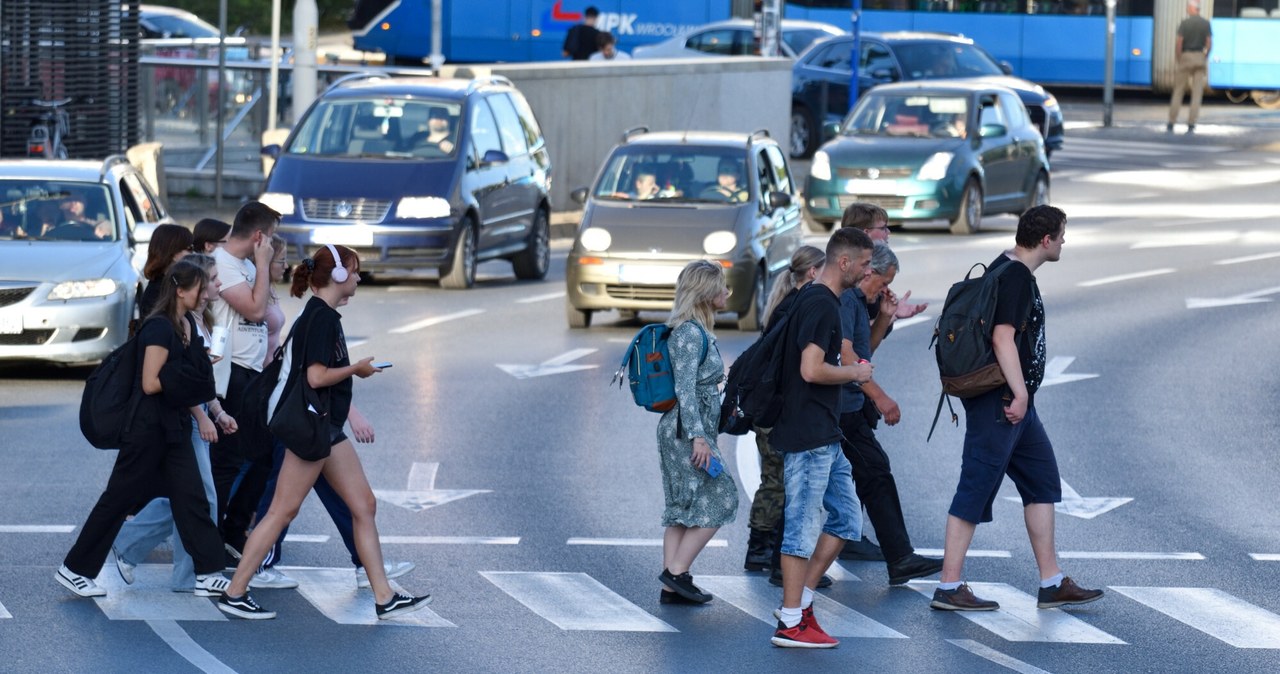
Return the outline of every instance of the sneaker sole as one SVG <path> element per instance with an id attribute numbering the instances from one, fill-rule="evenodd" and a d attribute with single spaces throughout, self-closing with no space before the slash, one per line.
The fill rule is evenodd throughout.
<path id="1" fill-rule="evenodd" d="M 396 571 L 386 576 L 388 581 L 396 579 L 406 575 L 416 569 L 416 564 L 410 563 L 402 570 Z M 358 576 L 357 583 L 357 589 L 371 589 L 371 584 L 366 574 L 361 580 Z"/>
<path id="2" fill-rule="evenodd" d="M 1000 609 L 998 604 L 988 607 L 965 607 L 946 603 L 934 600 L 930 604 L 930 608 L 937 610 L 958 611 L 994 611 Z"/>
<path id="3" fill-rule="evenodd" d="M 837 647 L 840 642 L 822 644 L 796 641 L 776 636 L 771 638 L 771 642 L 774 646 L 782 648 L 828 649 Z"/>
<path id="4" fill-rule="evenodd" d="M 423 600 L 414 604 L 390 611 L 377 616 L 381 620 L 386 620 L 417 611 L 425 607 L 432 602 L 433 596 L 427 595 Z"/>
<path id="5" fill-rule="evenodd" d="M 216 590 L 198 589 L 194 589 L 193 592 L 194 596 L 201 597 L 221 597 L 224 593 Z"/>
<path id="6" fill-rule="evenodd" d="M 249 587 L 253 589 L 296 589 L 299 585 L 298 581 L 284 582 L 258 583 L 251 580 L 249 583 Z"/>
<path id="7" fill-rule="evenodd" d="M 78 596 L 84 598 L 89 598 L 103 596 L 107 595 L 106 590 L 99 587 L 97 591 L 83 591 L 75 587 L 73 583 L 59 572 L 55 572 L 55 579 L 66 588 Z"/>
<path id="8" fill-rule="evenodd" d="M 229 606 L 220 603 L 216 606 L 223 612 L 243 619 L 252 620 L 260 620 L 273 619 L 277 616 L 275 612 L 248 612 Z"/>
<path id="9" fill-rule="evenodd" d="M 1080 605 L 1090 603 L 1099 600 L 1105 595 L 1101 594 L 1088 599 L 1067 601 L 1049 602 L 1037 602 L 1037 608 L 1044 609 L 1055 608 L 1070 605 Z"/>
<path id="10" fill-rule="evenodd" d="M 705 593 L 701 595 L 690 593 L 673 581 L 669 581 L 661 577 L 658 579 L 668 588 L 677 594 L 694 603 L 703 604 L 711 601 L 714 597 L 709 593 Z"/>

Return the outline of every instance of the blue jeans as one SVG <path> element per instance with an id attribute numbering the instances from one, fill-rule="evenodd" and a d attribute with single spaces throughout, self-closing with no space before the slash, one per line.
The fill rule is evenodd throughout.
<path id="1" fill-rule="evenodd" d="M 851 465 L 841 450 L 839 442 L 803 452 L 788 452 L 784 454 L 785 522 L 781 554 L 809 559 L 822 532 L 846 540 L 860 540 L 862 524 L 861 504 L 857 496 L 852 478 Z M 826 509 L 825 524 L 822 516 Z"/>
<path id="2" fill-rule="evenodd" d="M 353 565 L 357 568 L 363 567 L 356 552 L 353 535 L 353 520 L 349 508 L 324 477 L 319 475 L 313 489 L 319 499 L 337 528 L 342 539 L 350 554 Z M 262 521 L 271 505 L 286 449 L 279 441 L 273 440 L 273 457 L 271 470 L 267 479 L 266 486 L 257 509 L 257 521 Z M 286 526 L 262 563 L 261 569 L 273 567 L 282 560 L 282 544 L 288 531 Z"/>
<path id="3" fill-rule="evenodd" d="M 173 567 L 171 577 L 171 588 L 176 591 L 193 591 L 195 584 L 194 561 L 182 544 L 175 525 L 169 499 L 157 498 L 148 503 L 138 514 L 124 524 L 117 535 L 114 549 L 125 563 L 136 565 L 146 558 L 151 551 L 167 538 L 172 536 L 173 554 Z M 198 424 L 193 424 L 192 439 L 197 464 L 212 517 L 216 517 L 217 500 L 212 473 L 209 444 L 199 437 Z"/>

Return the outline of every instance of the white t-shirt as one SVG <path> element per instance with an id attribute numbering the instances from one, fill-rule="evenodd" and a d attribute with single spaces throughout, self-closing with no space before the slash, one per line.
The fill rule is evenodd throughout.
<path id="1" fill-rule="evenodd" d="M 627 52 L 616 49 L 614 59 L 609 59 L 604 56 L 603 52 L 598 51 L 591 54 L 588 59 L 590 61 L 596 61 L 617 60 L 621 61 L 630 60 L 631 56 Z"/>
<path id="2" fill-rule="evenodd" d="M 265 321 L 250 322 L 246 320 L 223 299 L 219 298 L 210 304 L 215 320 L 215 325 L 225 327 L 229 333 L 223 359 L 213 365 L 218 396 L 225 396 L 229 381 L 231 363 L 257 371 L 262 371 L 266 354 L 268 333 Z M 237 258 L 222 248 L 217 248 L 213 255 L 216 260 L 222 294 L 241 284 L 255 285 L 257 270 L 252 261 Z"/>

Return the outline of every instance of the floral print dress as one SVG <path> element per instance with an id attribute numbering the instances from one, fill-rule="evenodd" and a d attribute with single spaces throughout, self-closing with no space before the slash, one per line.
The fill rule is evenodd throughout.
<path id="1" fill-rule="evenodd" d="M 727 469 L 715 478 L 691 462 L 694 437 L 704 437 L 716 458 L 725 463 L 717 445 L 720 400 L 719 385 L 725 378 L 723 363 L 713 335 L 704 331 L 696 322 L 686 321 L 673 330 L 668 343 L 677 400 L 676 408 L 663 414 L 657 426 L 657 437 L 666 506 L 662 518 L 662 526 L 719 527 L 735 520 L 739 499 L 736 483 Z M 706 351 L 703 357 L 704 333 L 706 337 Z"/>

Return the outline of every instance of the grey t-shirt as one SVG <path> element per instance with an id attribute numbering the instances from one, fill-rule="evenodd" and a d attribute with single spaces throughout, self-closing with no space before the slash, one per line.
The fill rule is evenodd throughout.
<path id="1" fill-rule="evenodd" d="M 1203 51 L 1211 34 L 1210 22 L 1201 16 L 1188 16 L 1178 26 L 1177 33 L 1182 39 L 1182 52 L 1198 52 Z"/>

